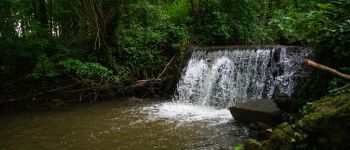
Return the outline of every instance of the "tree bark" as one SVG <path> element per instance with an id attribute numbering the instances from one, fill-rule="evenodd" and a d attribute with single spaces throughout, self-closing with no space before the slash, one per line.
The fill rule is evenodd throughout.
<path id="1" fill-rule="evenodd" d="M 70 3 L 74 6 L 75 13 L 78 17 L 78 22 L 86 32 L 82 33 L 90 37 L 93 42 L 90 46 L 93 49 L 97 51 L 99 57 L 101 62 L 105 65 L 113 69 L 114 70 L 118 70 L 114 57 L 111 51 L 111 47 L 116 47 L 117 42 L 116 41 L 115 32 L 117 24 L 118 26 L 118 21 L 124 6 L 124 0 L 113 0 L 114 5 L 109 5 L 99 0 L 77 0 Z"/>
<path id="2" fill-rule="evenodd" d="M 294 4 L 297 9 L 299 6 L 298 0 L 294 0 Z"/>
<path id="3" fill-rule="evenodd" d="M 269 20 L 271 19 L 273 10 L 273 1 L 271 0 L 269 0 L 268 5 L 268 11 L 267 20 Z M 267 22 L 268 22 L 269 21 L 267 21 Z"/>
<path id="4" fill-rule="evenodd" d="M 196 26 L 200 26 L 201 22 L 201 19 L 199 9 L 199 4 L 197 0 L 191 0 L 192 12 L 192 14 L 195 20 L 195 23 L 198 25 Z"/>
<path id="5" fill-rule="evenodd" d="M 319 64 L 311 60 L 308 60 L 308 58 L 305 62 L 306 65 L 320 70 L 333 74 L 344 79 L 350 80 L 350 75 L 345 74 L 338 71 L 329 67 Z"/>
<path id="6" fill-rule="evenodd" d="M 48 37 L 49 33 L 48 28 L 48 19 L 46 7 L 45 0 L 32 0 L 33 7 L 34 11 L 34 17 L 40 24 L 41 29 L 44 29 L 44 31 L 41 31 L 39 34 L 40 37 Z"/>

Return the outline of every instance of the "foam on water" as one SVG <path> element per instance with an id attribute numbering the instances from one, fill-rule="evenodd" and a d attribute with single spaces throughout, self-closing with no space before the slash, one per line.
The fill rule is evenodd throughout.
<path id="1" fill-rule="evenodd" d="M 156 104 L 146 107 L 142 108 L 147 112 L 148 112 L 148 119 L 151 121 L 155 121 L 160 119 L 164 119 L 179 123 L 187 123 L 199 121 L 204 121 L 216 124 L 226 123 L 233 120 L 233 119 L 228 109 L 216 109 L 211 107 L 199 105 L 191 105 L 183 103 L 170 102 L 166 102 L 164 103 Z"/>

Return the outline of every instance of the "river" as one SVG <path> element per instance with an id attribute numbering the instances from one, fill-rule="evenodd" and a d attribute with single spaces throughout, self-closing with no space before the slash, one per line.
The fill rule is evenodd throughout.
<path id="1" fill-rule="evenodd" d="M 101 102 L 94 104 L 78 104 L 62 110 L 32 111 L 25 111 L 13 113 L 4 113 L 0 115 L 0 150 L 15 149 L 35 150 L 42 149 L 137 149 L 143 150 L 150 149 L 221 149 L 219 148 L 231 149 L 248 137 L 248 129 L 245 127 L 236 123 L 227 109 L 218 110 L 210 107 L 190 105 L 178 103 L 174 103 L 169 100 L 157 100 L 148 99 L 141 101 L 114 100 Z"/>

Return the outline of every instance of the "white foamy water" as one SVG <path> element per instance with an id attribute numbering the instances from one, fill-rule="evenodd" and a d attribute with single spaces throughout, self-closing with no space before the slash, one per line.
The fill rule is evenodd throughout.
<path id="1" fill-rule="evenodd" d="M 226 123 L 233 120 L 228 108 L 236 104 L 252 100 L 257 100 L 270 99 L 276 95 L 284 95 L 291 96 L 293 93 L 298 82 L 305 73 L 302 66 L 303 58 L 307 57 L 308 52 L 303 53 L 292 48 L 282 46 L 278 48 L 269 48 L 247 49 L 242 50 L 236 49 L 228 49 L 216 51 L 197 50 L 193 52 L 191 56 L 188 60 L 187 65 L 183 70 L 173 98 L 171 102 L 156 104 L 143 108 L 143 111 L 147 112 L 149 121 L 154 121 L 164 119 L 169 122 L 184 123 L 200 121 L 209 122 L 209 124 Z"/>
<path id="2" fill-rule="evenodd" d="M 161 119 L 165 119 L 174 122 L 182 124 L 185 123 L 198 122 L 203 121 L 208 122 L 211 124 L 217 124 L 226 123 L 233 120 L 233 119 L 228 109 L 216 109 L 211 107 L 199 105 L 193 105 L 182 103 L 169 102 L 165 102 L 165 103 L 156 104 L 146 107 L 143 108 L 144 111 L 148 112 L 148 117 L 149 121 L 155 121 Z"/>

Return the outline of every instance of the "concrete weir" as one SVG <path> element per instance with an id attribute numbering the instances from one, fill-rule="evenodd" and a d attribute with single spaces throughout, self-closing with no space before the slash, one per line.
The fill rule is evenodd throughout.
<path id="1" fill-rule="evenodd" d="M 237 104 L 253 100 L 258 100 L 270 99 L 278 95 L 283 95 L 292 97 L 298 84 L 303 81 L 303 78 L 308 71 L 302 64 L 305 58 L 308 58 L 311 52 L 310 48 L 291 46 L 274 45 L 270 46 L 229 46 L 207 47 L 193 47 L 189 48 L 188 58 L 180 79 L 177 88 L 173 101 L 198 105 L 211 106 L 219 109 L 228 108 Z"/>

